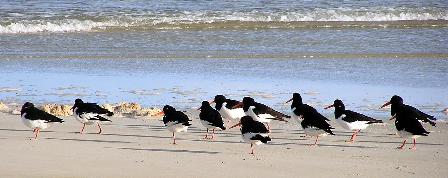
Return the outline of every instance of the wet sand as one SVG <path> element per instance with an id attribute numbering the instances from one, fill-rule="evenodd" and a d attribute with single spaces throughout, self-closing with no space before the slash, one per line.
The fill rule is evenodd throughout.
<path id="1" fill-rule="evenodd" d="M 249 155 L 249 144 L 242 143 L 238 128 L 224 131 L 219 130 L 215 141 L 202 139 L 205 131 L 197 118 L 197 111 L 188 111 L 193 124 L 187 133 L 177 134 L 178 145 L 171 145 L 171 134 L 164 128 L 160 118 L 146 119 L 112 118 L 112 123 L 103 125 L 103 134 L 98 135 L 96 126 L 87 126 L 84 134 L 75 133 L 81 129 L 81 125 L 72 117 L 63 117 L 66 122 L 62 124 L 57 124 L 42 132 L 38 140 L 30 140 L 33 131 L 22 124 L 18 115 L 0 113 L 0 157 L 2 161 L 0 168 L 0 177 L 213 177 L 354 177 L 446 177 L 448 161 L 448 126 L 446 122 L 439 122 L 437 127 L 424 126 L 432 132 L 429 136 L 417 139 L 417 151 L 409 150 L 410 144 L 403 150 L 394 149 L 404 141 L 395 135 L 395 128 L 392 122 L 382 125 L 375 125 L 362 132 L 355 143 L 351 144 L 343 142 L 350 137 L 351 133 L 344 131 L 332 120 L 331 124 L 335 127 L 336 136 L 328 136 L 321 139 L 318 147 L 310 147 L 306 145 L 314 142 L 314 139 L 299 137 L 304 134 L 294 121 L 286 123 L 274 122 L 271 136 L 273 140 L 269 145 L 256 146 L 256 156 Z"/>

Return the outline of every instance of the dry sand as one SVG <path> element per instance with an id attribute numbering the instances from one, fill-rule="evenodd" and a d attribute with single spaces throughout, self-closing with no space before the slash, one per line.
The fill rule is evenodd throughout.
<path id="1" fill-rule="evenodd" d="M 150 120 L 123 118 L 112 118 L 113 123 L 103 125 L 103 134 L 98 136 L 96 126 L 86 126 L 86 134 L 75 133 L 81 129 L 81 125 L 72 117 L 63 117 L 66 122 L 62 124 L 56 124 L 40 134 L 39 140 L 29 140 L 33 132 L 21 123 L 19 116 L 0 113 L 0 177 L 448 177 L 448 124 L 441 121 L 436 128 L 425 125 L 432 132 L 429 136 L 418 139 L 417 151 L 395 149 L 403 140 L 394 135 L 395 128 L 392 122 L 385 125 L 375 125 L 360 134 L 356 143 L 350 144 L 344 142 L 352 134 L 343 130 L 334 122 L 330 122 L 336 129 L 336 136 L 328 136 L 321 139 L 318 147 L 308 147 L 315 140 L 299 137 L 304 134 L 295 122 L 284 123 L 274 122 L 271 136 L 273 141 L 269 144 L 256 147 L 256 157 L 249 154 L 249 145 L 241 142 L 239 129 L 218 131 L 216 141 L 203 140 L 204 130 L 198 121 L 196 113 L 190 113 L 193 125 L 188 132 L 178 134 L 178 145 L 171 145 L 171 134 L 164 128 L 160 118 Z"/>

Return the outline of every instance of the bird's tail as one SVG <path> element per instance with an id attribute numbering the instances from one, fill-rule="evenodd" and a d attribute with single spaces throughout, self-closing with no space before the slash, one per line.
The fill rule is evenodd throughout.
<path id="1" fill-rule="evenodd" d="M 381 120 L 371 120 L 373 121 L 369 121 L 367 124 L 379 123 L 383 123 L 383 121 Z"/>
<path id="2" fill-rule="evenodd" d="M 324 130 L 331 135 L 336 135 L 331 131 L 333 130 L 327 129 Z"/>
<path id="3" fill-rule="evenodd" d="M 113 116 L 115 114 L 113 112 L 107 111 L 106 115 L 107 113 L 107 116 Z"/>
<path id="4" fill-rule="evenodd" d="M 99 121 L 105 121 L 112 122 L 112 121 L 106 118 L 99 115 L 97 115 L 96 118 L 98 118 Z"/>
<path id="5" fill-rule="evenodd" d="M 268 136 L 257 135 L 252 138 L 255 140 L 259 140 L 264 143 L 268 143 L 266 142 L 271 141 L 271 138 Z"/>

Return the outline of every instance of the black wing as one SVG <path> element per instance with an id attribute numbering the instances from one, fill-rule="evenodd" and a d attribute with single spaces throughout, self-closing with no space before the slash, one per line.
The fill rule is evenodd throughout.
<path id="1" fill-rule="evenodd" d="M 302 127 L 305 128 L 309 127 L 309 126 L 318 128 L 323 130 L 327 132 L 332 135 L 334 135 L 331 129 L 334 129 L 331 125 L 326 122 L 327 118 L 319 113 L 315 110 L 306 110 L 308 111 L 304 111 L 303 117 L 304 119 L 301 123 Z"/>
<path id="2" fill-rule="evenodd" d="M 395 121 L 395 125 L 397 130 L 403 130 L 411 133 L 415 135 L 422 135 L 426 136 L 429 132 L 427 132 L 418 120 L 412 117 L 408 117 L 411 115 L 400 116 L 402 115 L 398 114 L 396 119 Z"/>
<path id="3" fill-rule="evenodd" d="M 370 117 L 353 111 L 347 110 L 345 110 L 344 113 L 347 116 L 341 120 L 343 120 L 347 122 L 364 121 L 368 121 L 370 123 L 382 123 L 382 121 L 380 120 L 375 119 Z"/>
<path id="4" fill-rule="evenodd" d="M 208 122 L 212 124 L 212 126 L 219 127 L 224 130 L 225 130 L 224 123 L 220 114 L 220 113 L 211 107 L 207 108 L 202 109 L 200 115 L 199 114 L 200 119 Z"/>
<path id="5" fill-rule="evenodd" d="M 176 111 L 175 114 L 177 119 L 176 119 L 178 123 L 181 123 L 186 126 L 190 126 L 191 124 L 188 122 L 190 121 L 187 115 L 184 113 L 180 111 Z"/>
<path id="6" fill-rule="evenodd" d="M 269 133 L 268 129 L 266 127 L 263 123 L 257 121 L 251 120 L 247 121 L 249 122 L 243 124 L 241 130 L 242 133 L 250 133 L 248 132 L 255 133 Z"/>
<path id="7" fill-rule="evenodd" d="M 108 116 L 112 116 L 113 114 L 113 112 L 111 112 L 106 109 L 101 107 L 95 103 L 83 103 L 79 109 L 78 109 L 80 113 L 88 113 L 103 114 L 107 114 Z"/>
<path id="8" fill-rule="evenodd" d="M 292 112 L 298 116 L 303 115 L 303 111 L 309 111 L 316 112 L 317 114 L 317 110 L 311 106 L 306 104 L 303 104 L 299 106 L 301 108 L 297 108 Z M 325 117 L 323 118 L 328 121 L 329 121 L 329 119 Z"/>
<path id="9" fill-rule="evenodd" d="M 234 106 L 242 102 L 239 101 L 230 99 L 226 99 L 225 102 L 226 102 L 226 106 L 225 107 L 229 109 L 233 109 Z"/>
<path id="10" fill-rule="evenodd" d="M 44 120 L 48 122 L 60 122 L 60 123 L 64 122 L 62 119 L 50 114 L 46 112 L 33 107 L 31 108 L 29 108 L 26 112 L 25 118 L 31 120 Z"/>
<path id="11" fill-rule="evenodd" d="M 436 120 L 436 118 L 434 118 L 434 116 L 429 115 L 413 107 L 408 105 L 404 105 L 404 112 L 410 113 L 409 114 L 409 116 L 412 117 L 417 118 L 417 119 L 427 123 L 429 123 L 433 126 L 437 125 L 436 124 L 436 123 L 430 120 Z"/>
<path id="12" fill-rule="evenodd" d="M 286 115 L 275 110 L 263 104 L 259 103 L 255 103 L 255 108 L 253 109 L 254 113 L 258 115 L 261 114 L 269 114 L 275 117 L 274 119 L 284 121 L 287 121 L 282 118 L 291 118 L 290 116 Z"/>

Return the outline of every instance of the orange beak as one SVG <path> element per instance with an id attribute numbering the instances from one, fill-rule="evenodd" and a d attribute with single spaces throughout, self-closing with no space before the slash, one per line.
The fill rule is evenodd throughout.
<path id="1" fill-rule="evenodd" d="M 391 104 L 390 100 L 389 102 L 387 102 L 383 105 L 380 107 L 380 109 L 385 107 Z"/>
<path id="2" fill-rule="evenodd" d="M 239 122 L 239 123 L 235 125 L 230 127 L 229 129 L 231 129 L 238 126 L 241 126 L 241 122 Z"/>
<path id="3" fill-rule="evenodd" d="M 163 116 L 164 114 L 164 112 L 162 111 L 158 113 L 157 113 L 151 116 L 159 116 L 159 115 Z"/>
<path id="4" fill-rule="evenodd" d="M 285 102 L 285 104 L 290 102 L 294 99 L 293 98 L 289 99 L 289 100 Z"/>
<path id="5" fill-rule="evenodd" d="M 323 109 L 328 109 L 335 106 L 333 105 L 335 104 L 327 106 Z"/>
<path id="6" fill-rule="evenodd" d="M 390 120 L 392 120 L 396 118 L 396 114 L 389 119 Z"/>
<path id="7" fill-rule="evenodd" d="M 241 102 L 236 105 L 232 107 L 232 109 L 241 108 L 243 107 L 243 103 Z"/>

